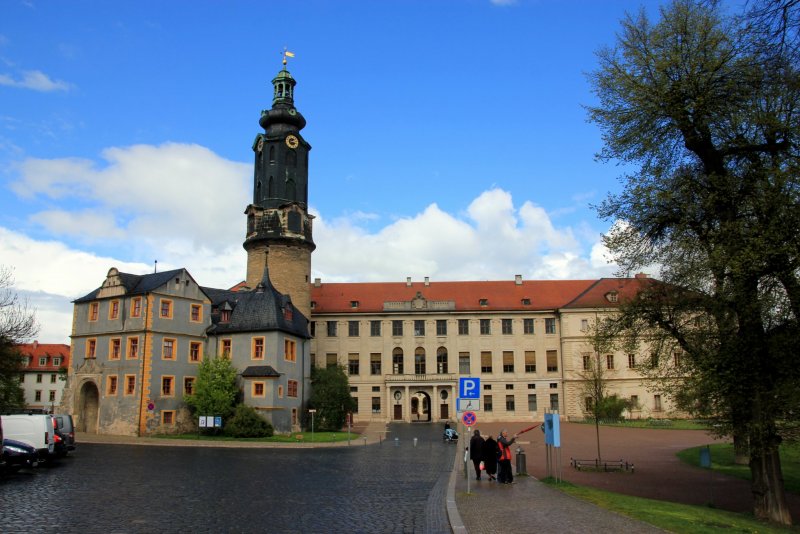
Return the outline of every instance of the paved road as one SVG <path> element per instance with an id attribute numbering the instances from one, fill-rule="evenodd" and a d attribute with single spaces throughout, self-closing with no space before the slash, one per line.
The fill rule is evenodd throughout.
<path id="1" fill-rule="evenodd" d="M 183 532 L 249 532 L 450 533 L 444 502 L 447 483 L 453 463 L 453 446 L 442 443 L 440 425 L 389 425 L 388 440 L 381 445 L 353 445 L 349 447 L 309 449 L 248 449 L 81 444 L 75 454 L 53 467 L 40 468 L 0 479 L 0 532 L 162 533 Z"/>

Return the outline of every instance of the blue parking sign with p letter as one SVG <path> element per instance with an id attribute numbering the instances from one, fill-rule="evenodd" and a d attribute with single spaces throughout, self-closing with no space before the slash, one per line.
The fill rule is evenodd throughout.
<path id="1" fill-rule="evenodd" d="M 462 377 L 459 382 L 459 397 L 463 399 L 480 399 L 480 378 Z"/>

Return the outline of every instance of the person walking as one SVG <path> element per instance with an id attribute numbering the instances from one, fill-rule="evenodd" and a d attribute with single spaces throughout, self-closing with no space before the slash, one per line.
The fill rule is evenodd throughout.
<path id="1" fill-rule="evenodd" d="M 498 452 L 497 443 L 491 435 L 485 440 L 483 447 L 483 460 L 486 473 L 490 481 L 496 481 L 497 463 L 498 458 L 497 453 Z"/>
<path id="2" fill-rule="evenodd" d="M 500 450 L 498 480 L 499 483 L 508 484 L 513 484 L 513 476 L 511 464 L 511 445 L 515 442 L 517 435 L 515 434 L 513 438 L 508 439 L 508 431 L 503 429 L 497 440 L 498 446 Z"/>
<path id="3" fill-rule="evenodd" d="M 470 458 L 473 463 L 476 475 L 476 480 L 481 480 L 481 469 L 480 465 L 483 460 L 484 462 L 484 446 L 485 440 L 480 434 L 480 432 L 477 428 L 474 432 L 469 444 Z"/>

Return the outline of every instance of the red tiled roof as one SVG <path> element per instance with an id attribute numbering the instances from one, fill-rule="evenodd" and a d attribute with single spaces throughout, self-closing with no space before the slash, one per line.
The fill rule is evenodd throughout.
<path id="1" fill-rule="evenodd" d="M 642 275 L 638 275 L 634 278 L 604 278 L 597 281 L 585 291 L 575 297 L 576 298 L 562 307 L 566 308 L 593 308 L 614 307 L 620 302 L 630 299 L 642 289 L 656 282 L 654 279 Z M 617 302 L 610 302 L 607 297 L 611 293 L 617 293 Z"/>
<path id="2" fill-rule="evenodd" d="M 43 344 L 35 342 L 28 344 L 21 344 L 17 345 L 21 353 L 26 356 L 31 358 L 30 363 L 25 369 L 30 370 L 44 370 L 55 371 L 61 368 L 68 367 L 69 362 L 70 346 L 65 344 Z M 61 357 L 61 364 L 55 367 L 52 363 L 52 357 Z M 43 366 L 38 365 L 40 357 L 47 357 L 47 364 Z"/>
<path id="3" fill-rule="evenodd" d="M 325 283 L 311 286 L 311 299 L 314 303 L 312 314 L 329 313 L 369 313 L 384 312 L 384 302 L 410 302 L 418 293 L 428 301 L 452 301 L 456 305 L 453 311 L 550 310 L 563 307 L 591 288 L 598 280 L 521 281 L 518 285 L 515 280 L 504 281 L 472 281 L 450 282 L 417 282 L 409 284 L 402 282 L 372 283 Z M 530 299 L 530 305 L 523 305 L 523 299 Z M 486 299 L 487 305 L 481 306 L 480 299 Z M 352 306 L 353 301 L 359 302 L 357 307 Z"/>

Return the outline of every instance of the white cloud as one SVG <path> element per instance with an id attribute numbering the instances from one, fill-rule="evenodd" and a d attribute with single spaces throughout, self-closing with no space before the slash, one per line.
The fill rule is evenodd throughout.
<path id="1" fill-rule="evenodd" d="M 59 80 L 51 80 L 50 77 L 38 70 L 24 71 L 21 79 L 16 79 L 9 75 L 5 74 L 0 74 L 0 85 L 26 89 L 42 92 L 63 91 L 67 91 L 72 88 L 72 84 Z"/>

